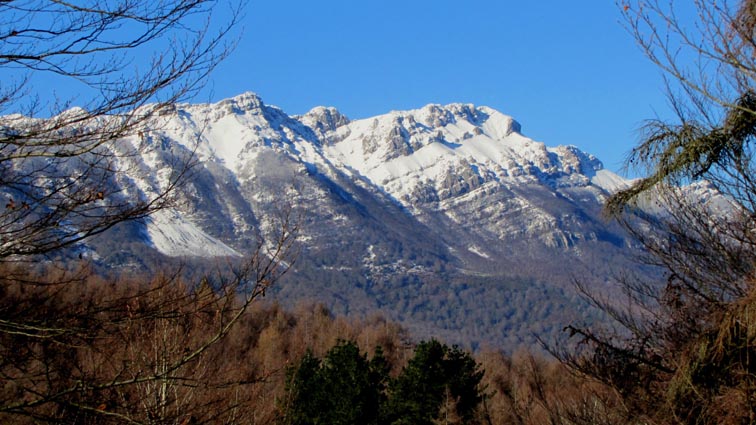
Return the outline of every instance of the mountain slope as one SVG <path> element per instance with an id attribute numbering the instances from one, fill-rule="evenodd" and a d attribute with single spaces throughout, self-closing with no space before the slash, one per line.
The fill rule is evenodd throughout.
<path id="1" fill-rule="evenodd" d="M 572 146 L 549 147 L 523 136 L 519 122 L 490 108 L 462 104 L 436 105 L 352 121 L 333 108 L 318 107 L 301 116 L 290 116 L 249 93 L 213 104 L 183 104 L 157 118 L 127 142 L 149 148 L 133 160 L 139 172 L 130 175 L 143 195 L 163 188 L 182 165 L 194 160 L 190 175 L 175 193 L 177 205 L 121 233 L 116 240 L 172 257 L 239 257 L 276 232 L 276 218 L 287 209 L 300 221 L 302 251 L 293 271 L 278 288 L 277 299 L 290 305 L 307 298 L 322 301 L 338 312 L 365 314 L 377 311 L 406 324 L 419 335 L 441 334 L 453 341 L 477 344 L 487 341 L 511 347 L 532 341 L 533 326 L 547 333 L 558 330 L 569 318 L 593 314 L 574 295 L 569 283 L 575 277 L 602 282 L 613 265 L 620 266 L 630 245 L 621 231 L 601 218 L 601 204 L 609 193 L 628 182 L 604 168 L 596 158 Z M 115 242 L 100 239 L 90 246 L 104 263 L 118 262 L 107 254 Z"/>

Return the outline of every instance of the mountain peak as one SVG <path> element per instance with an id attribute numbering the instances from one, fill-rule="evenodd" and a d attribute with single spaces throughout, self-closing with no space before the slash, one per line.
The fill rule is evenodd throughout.
<path id="1" fill-rule="evenodd" d="M 572 146 L 550 147 L 521 135 L 521 125 L 513 118 L 492 108 L 469 103 L 429 104 L 417 109 L 391 112 L 374 117 L 352 121 L 334 107 L 318 106 L 300 116 L 291 117 L 277 107 L 265 105 L 257 94 L 247 92 L 211 105 L 193 108 L 199 123 L 204 113 L 211 117 L 202 137 L 205 142 L 199 151 L 235 172 L 266 147 L 289 153 L 295 160 L 306 162 L 310 168 L 333 163 L 348 167 L 350 173 L 358 173 L 365 179 L 406 206 L 413 204 L 417 193 L 436 193 L 431 198 L 440 200 L 467 193 L 486 183 L 495 186 L 505 182 L 536 182 L 554 187 L 586 186 L 603 166 L 596 158 Z M 458 176 L 463 176 L 464 184 L 457 184 Z"/>
<path id="2" fill-rule="evenodd" d="M 242 113 L 247 111 L 264 109 L 266 106 L 260 97 L 256 94 L 252 92 L 246 92 L 239 95 L 225 99 L 217 103 L 220 106 L 227 106 L 237 113 Z"/>
<path id="3" fill-rule="evenodd" d="M 309 127 L 322 139 L 327 139 L 327 134 L 335 131 L 342 126 L 348 125 L 351 121 L 334 107 L 327 107 L 319 106 L 312 109 L 305 114 L 297 118 L 304 124 Z"/>
<path id="4" fill-rule="evenodd" d="M 412 122 L 417 122 L 431 129 L 441 129 L 450 125 L 460 125 L 465 122 L 469 128 L 479 128 L 473 131 L 475 135 L 482 134 L 484 124 L 490 136 L 494 138 L 502 138 L 514 133 L 521 133 L 521 125 L 513 118 L 489 107 L 483 106 L 478 106 L 468 103 L 452 103 L 447 105 L 429 104 L 419 109 L 404 111 L 392 111 L 389 115 L 408 119 Z"/>

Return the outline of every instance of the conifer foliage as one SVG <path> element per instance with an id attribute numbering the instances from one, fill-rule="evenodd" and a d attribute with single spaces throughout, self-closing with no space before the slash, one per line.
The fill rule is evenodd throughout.
<path id="1" fill-rule="evenodd" d="M 483 399 L 484 394 L 480 384 L 484 373 L 472 357 L 455 346 L 451 348 L 435 340 L 418 344 L 414 356 L 391 386 L 391 423 L 400 424 L 433 424 L 443 410 L 444 415 L 452 414 L 466 423 L 472 423 L 477 409 Z"/>
<path id="2" fill-rule="evenodd" d="M 480 409 L 485 393 L 481 383 L 484 373 L 472 356 L 456 347 L 450 347 L 435 340 L 420 343 L 416 348 L 414 355 L 396 378 L 390 379 L 388 365 L 379 347 L 370 361 L 353 342 L 341 341 L 328 352 L 321 362 L 309 350 L 297 365 L 289 369 L 287 384 L 288 397 L 284 411 L 283 423 L 295 425 L 340 424 L 413 424 L 456 423 L 475 424 L 482 413 Z"/>
<path id="3" fill-rule="evenodd" d="M 379 424 L 379 409 L 384 398 L 385 383 L 388 378 L 388 371 L 381 351 L 377 351 L 372 360 L 368 360 L 361 352 L 354 342 L 341 341 L 330 350 L 323 361 L 316 358 L 309 349 L 297 367 L 290 369 L 287 384 L 290 400 L 284 423 L 301 425 L 308 424 Z"/>

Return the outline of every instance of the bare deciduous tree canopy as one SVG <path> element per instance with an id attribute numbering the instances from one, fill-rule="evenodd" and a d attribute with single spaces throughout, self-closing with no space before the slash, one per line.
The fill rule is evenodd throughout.
<path id="1" fill-rule="evenodd" d="M 143 217 L 169 203 L 171 192 L 191 165 L 191 161 L 181 164 L 158 193 L 139 197 L 128 185 L 129 162 L 122 160 L 143 151 L 139 129 L 146 120 L 180 100 L 196 94 L 208 74 L 228 53 L 232 44 L 229 35 L 238 23 L 244 0 L 166 0 L 162 1 L 92 0 L 71 2 L 52 0 L 18 0 L 0 3 L 0 114 L 0 182 L 0 261 L 16 260 L 34 255 L 50 253 L 101 232 L 120 222 Z M 40 93 L 35 86 L 42 81 L 66 87 L 65 93 L 80 93 L 65 99 L 55 98 L 52 93 Z M 223 23 L 216 23 L 213 13 L 223 11 Z M 132 143 L 115 143 L 128 136 L 132 137 Z"/>
<path id="2" fill-rule="evenodd" d="M 229 53 L 244 0 L 81 0 L 14 0 L 0 2 L 0 227 L 0 303 L 0 416 L 2 421 L 68 423 L 175 423 L 193 418 L 211 422 L 234 416 L 238 404 L 226 398 L 257 377 L 230 376 L 209 363 L 223 355 L 220 344 L 242 319 L 249 307 L 287 268 L 297 227 L 285 217 L 279 224 L 280 238 L 250 254 L 246 261 L 190 284 L 178 272 L 129 282 L 107 281 L 83 268 L 77 275 L 55 269 L 48 261 L 42 272 L 7 264 L 53 254 L 123 222 L 144 217 L 170 204 L 172 192 L 192 166 L 191 154 L 183 158 L 157 192 L 144 193 L 130 181 L 131 157 L 145 154 L 143 126 L 156 115 L 198 92 L 210 71 Z M 78 93 L 64 100 L 37 87 L 41 82 L 67 86 L 63 93 Z M 214 13 L 221 11 L 222 23 L 215 22 Z"/>
<path id="3" fill-rule="evenodd" d="M 635 167 L 646 176 L 610 198 L 607 209 L 646 249 L 647 255 L 641 259 L 658 270 L 658 279 L 642 279 L 632 273 L 621 275 L 617 283 L 625 298 L 606 299 L 588 292 L 588 297 L 614 320 L 612 326 L 571 326 L 567 328 L 579 344 L 558 354 L 568 365 L 614 388 L 622 399 L 627 422 L 698 424 L 719 423 L 753 423 L 756 419 L 755 345 L 756 325 L 751 312 L 756 304 L 756 187 L 754 159 L 756 144 L 756 39 L 753 1 L 670 0 L 620 1 L 628 29 L 650 60 L 660 67 L 667 81 L 667 90 L 676 118 L 650 120 L 643 129 L 640 143 L 629 157 L 629 167 Z"/>

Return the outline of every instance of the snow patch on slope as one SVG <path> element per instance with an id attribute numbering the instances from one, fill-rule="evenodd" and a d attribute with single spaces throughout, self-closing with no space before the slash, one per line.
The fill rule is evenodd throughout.
<path id="1" fill-rule="evenodd" d="M 489 181 L 529 182 L 552 179 L 554 185 L 587 185 L 594 172 L 602 168 L 599 161 L 573 147 L 547 148 L 545 144 L 521 135 L 520 125 L 511 117 L 489 108 L 463 104 L 452 104 L 445 106 L 429 105 L 420 109 L 402 112 L 396 111 L 373 118 L 353 121 L 342 125 L 335 129 L 332 136 L 333 143 L 324 147 L 323 151 L 336 164 L 355 171 L 408 207 L 412 208 L 413 198 L 419 193 L 430 194 L 433 190 L 443 197 L 454 196 L 474 189 Z M 602 173 L 597 182 L 611 183 L 613 179 Z"/>
<path id="2" fill-rule="evenodd" d="M 595 175 L 591 178 L 591 183 L 596 186 L 610 193 L 614 193 L 627 188 L 634 182 L 624 178 L 608 170 L 603 169 L 596 171 Z"/>
<path id="3" fill-rule="evenodd" d="M 174 210 L 159 210 L 148 218 L 147 231 L 152 245 L 163 254 L 173 257 L 189 256 L 202 257 L 241 256 L 241 254 L 221 241 L 207 234 L 195 225 L 187 220 Z"/>
<path id="4" fill-rule="evenodd" d="M 473 246 L 468 247 L 468 250 L 473 253 L 481 257 L 488 259 L 491 257 L 486 253 L 479 247 L 477 245 L 473 245 Z"/>

